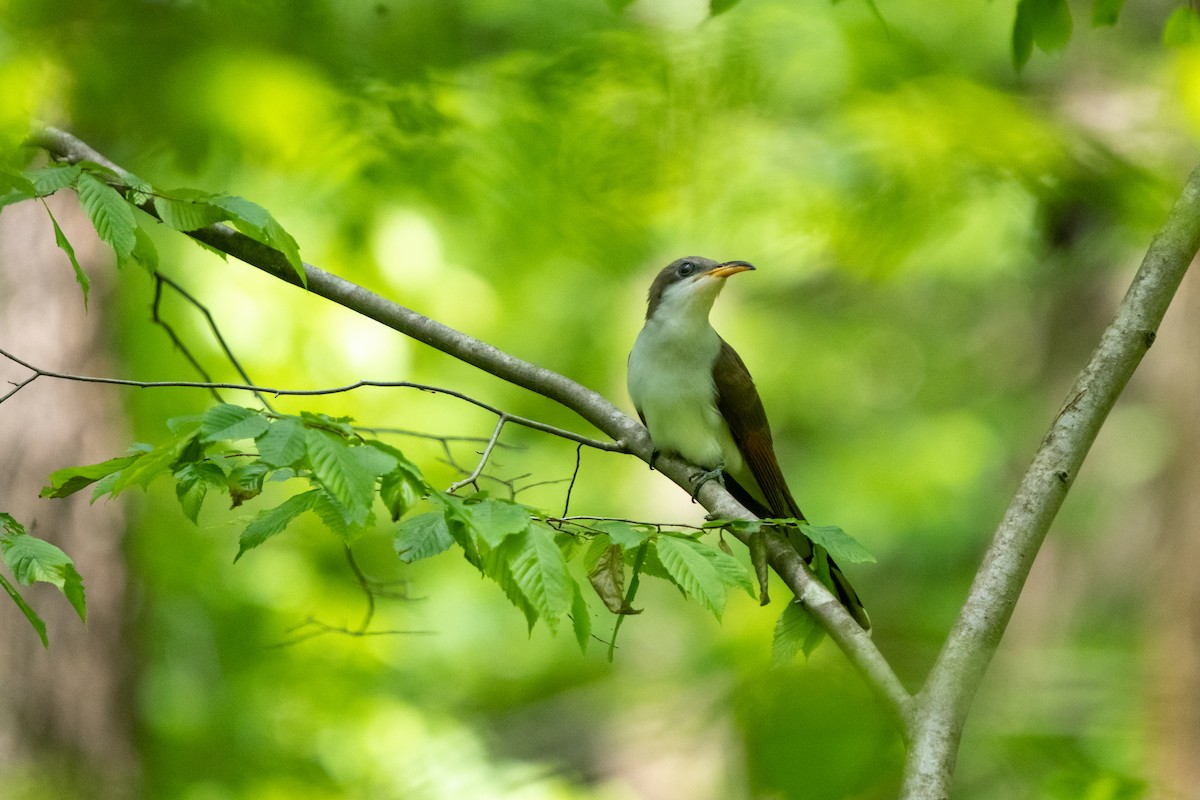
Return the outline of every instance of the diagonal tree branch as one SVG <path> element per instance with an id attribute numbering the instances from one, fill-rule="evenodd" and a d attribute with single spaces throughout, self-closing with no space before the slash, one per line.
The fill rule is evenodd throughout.
<path id="1" fill-rule="evenodd" d="M 613 440 L 612 449 L 630 453 L 649 463 L 653 449 L 647 430 L 598 393 L 558 373 L 523 360 L 312 265 L 304 263 L 308 291 L 339 304 L 502 379 L 549 398 L 574 411 Z M 911 711 L 911 698 L 878 648 L 835 598 L 812 574 L 793 549 L 776 539 L 769 546 L 769 563 L 845 653 L 850 662 L 893 712 L 907 738 Z M 197 240 L 298 287 L 301 282 L 283 254 L 221 223 L 187 233 Z M 71 163 L 87 160 L 102 164 L 132 184 L 135 177 L 74 136 L 53 127 L 44 127 L 32 135 L 27 142 Z M 716 518 L 756 520 L 717 482 L 707 482 L 697 498 Z M 692 468 L 679 458 L 659 457 L 654 466 L 677 485 L 690 492 Z"/>
<path id="2" fill-rule="evenodd" d="M 1077 378 L 1026 473 L 997 530 L 959 616 L 918 699 L 902 798 L 948 798 L 959 741 L 970 704 L 1002 637 L 1039 548 L 1106 417 L 1155 338 L 1156 331 L 1182 279 L 1200 247 L 1200 169 L 1194 169 L 1163 227 L 1157 233 L 1117 312 L 1090 359 Z"/>

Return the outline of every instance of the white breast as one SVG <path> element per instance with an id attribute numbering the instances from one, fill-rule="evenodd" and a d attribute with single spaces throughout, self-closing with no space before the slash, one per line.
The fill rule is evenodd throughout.
<path id="1" fill-rule="evenodd" d="M 641 331 L 630 355 L 628 367 L 628 386 L 631 397 L 644 418 L 656 448 L 661 452 L 676 453 L 689 462 L 710 470 L 723 462 L 729 471 L 741 470 L 742 460 L 728 429 L 716 406 L 716 390 L 712 378 L 712 368 L 720 348 L 720 338 L 706 322 L 701 330 L 658 320 L 649 320 Z"/>

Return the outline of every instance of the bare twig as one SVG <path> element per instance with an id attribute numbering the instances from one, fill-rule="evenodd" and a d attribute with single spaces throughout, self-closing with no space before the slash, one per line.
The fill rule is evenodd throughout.
<path id="1" fill-rule="evenodd" d="M 463 478 L 451 484 L 446 491 L 452 494 L 467 485 L 475 484 L 484 469 L 509 417 L 502 413 L 498 419 L 493 433 L 482 452 L 475 468 Z"/>
<path id="2" fill-rule="evenodd" d="M 228 344 L 208 307 L 179 284 L 159 271 L 155 273 L 156 287 L 152 310 L 153 321 L 166 329 L 170 337 L 176 346 L 195 367 L 207 382 L 210 378 L 167 322 L 160 317 L 159 310 L 162 286 L 166 285 L 195 308 L 204 318 L 219 347 L 245 384 L 251 385 L 255 383 L 250 377 Z M 274 410 L 266 397 L 261 392 L 255 392 L 258 399 L 269 412 Z M 221 398 L 214 391 L 219 403 Z"/>
<path id="3" fill-rule="evenodd" d="M 617 451 L 619 446 L 611 442 L 600 441 L 531 419 L 508 413 L 461 392 L 431 385 L 402 381 L 384 381 L 362 380 L 344 386 L 303 390 L 266 387 L 250 384 L 198 381 L 146 381 L 79 375 L 48 370 L 33 365 L 0 348 L 0 355 L 35 373 L 27 380 L 13 384 L 15 388 L 0 398 L 0 404 L 40 377 L 62 380 L 142 388 L 183 388 L 236 390 L 277 396 L 318 396 L 343 393 L 366 387 L 385 388 L 406 388 L 453 397 L 504 418 L 509 422 L 556 436 L 584 445 L 607 451 Z"/>

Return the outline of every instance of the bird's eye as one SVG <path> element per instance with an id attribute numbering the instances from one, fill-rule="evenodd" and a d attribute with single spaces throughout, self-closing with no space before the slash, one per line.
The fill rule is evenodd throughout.
<path id="1" fill-rule="evenodd" d="M 682 277 L 687 277 L 692 275 L 696 269 L 696 264 L 685 260 L 677 269 L 677 274 Z"/>

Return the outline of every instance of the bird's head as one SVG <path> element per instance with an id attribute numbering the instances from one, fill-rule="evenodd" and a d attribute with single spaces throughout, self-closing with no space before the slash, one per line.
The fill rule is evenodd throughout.
<path id="1" fill-rule="evenodd" d="M 736 273 L 756 269 L 746 261 L 719 262 L 706 258 L 693 256 L 678 259 L 667 266 L 656 276 L 649 293 L 646 318 L 650 319 L 659 311 L 675 314 L 687 313 L 707 315 L 725 282 L 725 278 Z"/>

